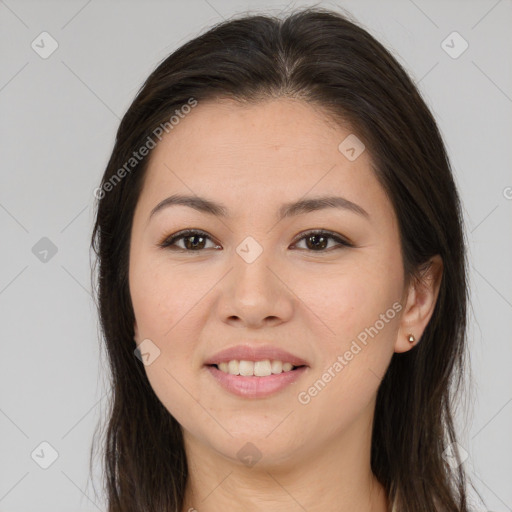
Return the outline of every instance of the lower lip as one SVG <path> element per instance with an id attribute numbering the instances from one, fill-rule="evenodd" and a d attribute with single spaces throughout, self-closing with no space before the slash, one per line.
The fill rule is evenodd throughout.
<path id="1" fill-rule="evenodd" d="M 224 389 L 236 395 L 246 398 L 263 398 L 278 392 L 299 379 L 308 368 L 303 366 L 291 371 L 281 373 L 263 377 L 231 375 L 220 370 L 214 366 L 206 366 L 210 373 Z"/>

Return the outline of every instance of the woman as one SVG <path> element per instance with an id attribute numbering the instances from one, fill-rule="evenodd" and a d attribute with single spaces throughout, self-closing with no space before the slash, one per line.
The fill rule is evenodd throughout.
<path id="1" fill-rule="evenodd" d="M 460 203 L 441 136 L 433 118 L 410 78 L 386 49 L 364 30 L 340 14 L 321 9 L 304 9 L 281 20 L 267 16 L 250 16 L 225 22 L 180 47 L 149 76 L 121 122 L 112 154 L 96 196 L 98 201 L 92 244 L 99 262 L 98 305 L 111 369 L 113 396 L 105 437 L 106 487 L 109 511 L 297 511 L 466 511 L 465 475 L 457 449 L 451 405 L 464 369 L 467 288 L 465 252 Z"/>

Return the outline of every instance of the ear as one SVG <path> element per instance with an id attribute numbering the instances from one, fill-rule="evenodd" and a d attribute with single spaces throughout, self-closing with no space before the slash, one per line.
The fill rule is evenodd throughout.
<path id="1" fill-rule="evenodd" d="M 420 271 L 419 277 L 412 277 L 411 281 L 405 293 L 406 297 L 404 310 L 402 314 L 398 333 L 398 337 L 395 343 L 395 352 L 400 353 L 408 351 L 418 343 L 433 313 L 436 303 L 442 278 L 443 268 L 443 263 L 440 255 L 434 255 L 424 266 Z M 409 341 L 409 336 L 412 334 L 415 339 L 414 343 Z"/>

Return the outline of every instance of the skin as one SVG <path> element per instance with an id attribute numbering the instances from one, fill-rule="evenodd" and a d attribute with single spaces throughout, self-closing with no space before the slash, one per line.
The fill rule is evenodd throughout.
<path id="1" fill-rule="evenodd" d="M 321 110 L 298 100 L 274 99 L 247 106 L 228 100 L 200 103 L 153 149 L 144 185 L 135 213 L 131 236 L 129 279 L 135 318 L 135 343 L 149 338 L 161 353 L 145 370 L 156 395 L 183 428 L 189 471 L 184 511 L 323 511 L 328 510 L 385 512 L 389 500 L 370 469 L 371 430 L 378 387 L 394 352 L 405 352 L 415 346 L 406 339 L 410 332 L 419 340 L 434 310 L 443 266 L 436 256 L 422 282 L 405 283 L 396 216 L 390 201 L 373 174 L 368 150 L 351 162 L 337 147 L 352 131 L 331 122 Z M 219 386 L 203 365 L 208 356 L 244 341 L 269 342 L 305 359 L 310 366 L 298 381 L 266 399 L 248 399 L 232 395 Z M 364 346 L 307 404 L 298 402 L 298 394 L 309 389 L 365 329 L 371 326 L 396 303 L 403 308 Z M 276 221 L 281 204 L 320 195 L 340 195 L 366 209 L 369 219 L 348 210 L 329 208 Z M 175 193 L 203 196 L 226 205 L 233 217 L 222 219 L 182 205 L 167 207 L 148 220 L 150 212 L 160 201 Z M 198 228 L 210 236 L 203 249 L 187 252 L 158 247 L 159 242 L 185 228 Z M 330 238 L 328 248 L 315 251 L 299 235 L 311 229 L 326 229 L 349 239 L 355 247 L 343 247 Z M 254 238 L 264 250 L 256 260 L 248 264 L 235 250 L 248 235 Z M 261 457 L 253 467 L 246 465 L 236 454 L 248 441 L 257 447 Z M 183 239 L 176 242 L 178 248 L 185 248 Z"/>

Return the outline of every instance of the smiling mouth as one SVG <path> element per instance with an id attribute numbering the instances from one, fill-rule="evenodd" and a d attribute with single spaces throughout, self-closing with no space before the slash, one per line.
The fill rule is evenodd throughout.
<path id="1" fill-rule="evenodd" d="M 215 364 L 210 364 L 205 366 L 213 367 L 226 374 L 245 377 L 269 377 L 269 376 L 292 372 L 300 368 L 306 367 L 303 365 L 299 365 L 295 366 L 288 362 L 284 362 L 277 360 L 267 360 L 256 361 L 240 360 L 233 360 L 222 362 Z"/>

